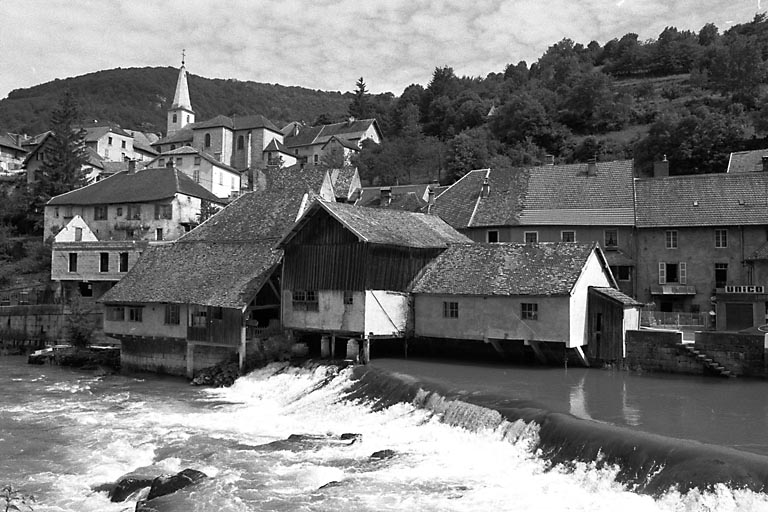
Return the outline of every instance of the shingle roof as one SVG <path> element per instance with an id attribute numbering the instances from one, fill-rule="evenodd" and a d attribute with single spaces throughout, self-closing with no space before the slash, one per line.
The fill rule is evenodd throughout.
<path id="1" fill-rule="evenodd" d="M 12 139 L 4 135 L 0 134 L 0 146 L 6 147 L 17 151 L 26 152 L 23 148 L 19 147 Z"/>
<path id="2" fill-rule="evenodd" d="M 276 139 L 272 139 L 269 143 L 264 149 L 265 152 L 270 151 L 276 151 L 293 156 L 294 155 L 290 151 L 283 143 Z"/>
<path id="3" fill-rule="evenodd" d="M 339 143 L 343 147 L 355 151 L 360 151 L 360 147 L 354 142 L 350 140 L 339 137 L 334 135 L 328 141 L 323 144 L 324 149 L 330 142 L 335 141 Z"/>
<path id="4" fill-rule="evenodd" d="M 127 172 L 119 172 L 102 180 L 78 189 L 54 197 L 48 201 L 48 205 L 85 205 L 127 203 L 148 202 L 171 198 L 177 193 L 184 194 L 217 203 L 222 202 L 219 198 L 195 182 L 178 169 L 172 168 L 154 168 L 131 173 Z"/>
<path id="5" fill-rule="evenodd" d="M 628 296 L 619 290 L 617 289 L 606 287 L 592 287 L 593 290 L 623 305 L 630 306 L 641 306 L 644 304 L 640 302 Z"/>
<path id="6" fill-rule="evenodd" d="M 104 136 L 111 132 L 117 135 L 128 137 L 132 137 L 132 135 L 121 128 L 116 126 L 103 125 L 101 126 L 84 126 L 83 128 L 86 132 L 84 138 L 85 142 L 96 142 Z"/>
<path id="7" fill-rule="evenodd" d="M 271 121 L 267 118 L 259 114 L 254 114 L 256 115 L 237 116 L 233 118 L 234 130 L 243 130 L 261 128 L 265 128 L 277 133 L 281 133 L 280 129 Z"/>
<path id="8" fill-rule="evenodd" d="M 364 119 L 311 127 L 301 127 L 297 135 L 293 136 L 286 136 L 284 140 L 286 146 L 293 148 L 294 147 L 319 144 L 325 144 L 331 137 L 336 136 L 340 139 L 359 139 L 372 125 L 378 129 L 375 119 Z"/>
<path id="9" fill-rule="evenodd" d="M 435 212 L 456 228 L 516 225 L 634 225 L 633 192 L 633 165 L 631 159 L 622 161 L 598 162 L 593 172 L 588 173 L 588 164 L 549 165 L 521 169 L 472 171 L 436 198 Z M 480 198 L 483 180 L 488 177 L 489 195 Z"/>
<path id="10" fill-rule="evenodd" d="M 637 228 L 662 227 L 682 227 L 768 224 L 768 173 L 757 172 L 753 173 L 730 173 L 678 176 L 661 178 L 638 179 L 635 184 L 637 224 Z"/>
<path id="11" fill-rule="evenodd" d="M 569 295 L 581 274 L 589 256 L 595 249 L 595 244 L 551 242 L 534 244 L 505 243 L 491 244 L 459 244 L 451 246 L 428 265 L 412 285 L 412 292 L 418 293 L 492 296 L 526 295 L 539 296 Z"/>
<path id="12" fill-rule="evenodd" d="M 274 240 L 257 240 L 235 243 L 204 241 L 185 241 L 180 240 L 171 244 L 153 247 L 145 251 L 131 271 L 100 299 L 104 303 L 188 303 L 218 307 L 243 308 L 265 281 L 281 258 L 281 252 L 273 248 Z"/>
<path id="13" fill-rule="evenodd" d="M 759 172 L 763 171 L 763 165 L 762 161 L 763 157 L 768 157 L 768 148 L 762 149 L 747 151 L 733 152 L 730 154 L 728 166 L 726 172 L 731 173 L 754 172 Z"/>
<path id="14" fill-rule="evenodd" d="M 168 135 L 152 143 L 152 146 L 155 146 L 164 144 L 179 143 L 188 142 L 193 140 L 193 129 L 198 123 L 191 123 L 176 131 L 170 135 Z"/>
<path id="15" fill-rule="evenodd" d="M 160 158 L 169 156 L 184 155 L 189 155 L 194 154 L 199 156 L 216 166 L 235 173 L 240 173 L 236 169 L 226 164 L 221 162 L 207 152 L 201 151 L 191 146 L 186 145 L 172 150 L 163 152 L 150 162 L 156 162 Z"/>
<path id="16" fill-rule="evenodd" d="M 352 232 L 362 241 L 373 244 L 420 248 L 444 248 L 453 243 L 467 243 L 469 239 L 456 231 L 438 217 L 434 215 L 407 212 L 398 210 L 370 208 L 335 202 L 315 201 L 289 234 L 280 241 L 281 246 L 289 242 L 292 237 L 311 216 L 323 209 Z"/>

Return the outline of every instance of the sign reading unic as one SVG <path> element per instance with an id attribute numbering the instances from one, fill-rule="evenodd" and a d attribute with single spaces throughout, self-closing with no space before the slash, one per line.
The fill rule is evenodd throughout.
<path id="1" fill-rule="evenodd" d="M 765 287 L 761 285 L 747 285 L 737 286 L 732 285 L 728 286 L 725 286 L 724 292 L 734 294 L 761 294 L 765 293 Z"/>

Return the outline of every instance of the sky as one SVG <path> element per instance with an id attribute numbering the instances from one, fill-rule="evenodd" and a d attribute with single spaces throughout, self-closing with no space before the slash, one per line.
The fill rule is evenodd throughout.
<path id="1" fill-rule="evenodd" d="M 188 73 L 210 78 L 228 78 L 332 91 L 353 91 L 357 80 L 362 76 L 370 93 L 392 92 L 398 97 L 409 84 L 427 85 L 436 67 L 451 66 L 457 75 L 483 77 L 524 59 L 530 66 L 553 44 L 567 37 L 585 45 L 594 39 L 601 44 L 632 31 L 642 40 L 656 38 L 667 25 L 698 32 L 709 21 L 724 31 L 734 24 L 750 21 L 756 13 L 765 11 L 759 0 L 305 0 L 0 0 L 3 21 L 0 31 L 0 100 L 13 90 L 105 69 L 156 66 L 179 67 L 184 49 Z"/>

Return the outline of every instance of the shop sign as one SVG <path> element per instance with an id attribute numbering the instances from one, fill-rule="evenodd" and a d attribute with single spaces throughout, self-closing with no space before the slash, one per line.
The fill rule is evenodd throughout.
<path id="1" fill-rule="evenodd" d="M 765 287 L 761 285 L 731 285 L 726 287 L 725 285 L 724 292 L 730 294 L 765 294 Z"/>

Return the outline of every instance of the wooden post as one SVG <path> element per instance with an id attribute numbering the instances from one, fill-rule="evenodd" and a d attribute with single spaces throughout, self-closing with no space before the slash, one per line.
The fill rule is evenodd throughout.
<path id="1" fill-rule="evenodd" d="M 186 367 L 187 365 L 187 377 L 191 379 L 194 377 L 194 344 L 187 340 Z"/>
<path id="2" fill-rule="evenodd" d="M 370 340 L 369 336 L 365 336 L 364 338 L 360 340 L 360 344 L 361 348 L 359 355 L 359 362 L 364 365 L 369 363 L 370 359 Z"/>
<path id="3" fill-rule="evenodd" d="M 324 334 L 321 338 L 321 359 L 325 359 L 329 358 L 331 352 L 330 345 L 330 337 Z"/>
<path id="4" fill-rule="evenodd" d="M 331 334 L 331 344 L 330 349 L 331 359 L 335 359 L 335 351 L 336 339 L 335 334 Z"/>
<path id="5" fill-rule="evenodd" d="M 239 370 L 241 375 L 243 374 L 245 367 L 246 360 L 247 354 L 247 345 L 246 332 L 247 328 L 244 322 L 242 323 L 241 329 L 240 344 L 238 354 Z"/>

